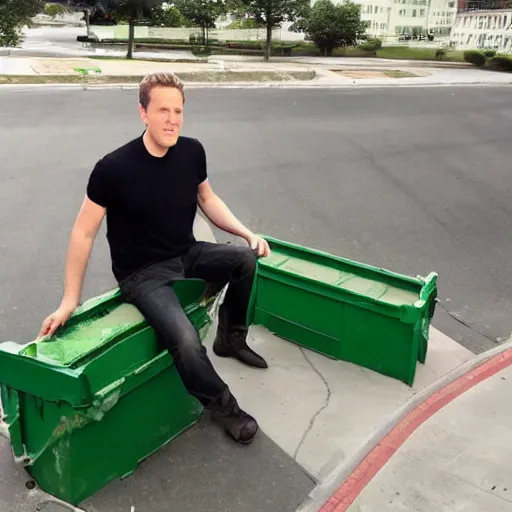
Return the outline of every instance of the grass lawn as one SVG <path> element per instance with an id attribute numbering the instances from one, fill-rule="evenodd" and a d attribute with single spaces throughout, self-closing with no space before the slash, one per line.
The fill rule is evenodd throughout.
<path id="1" fill-rule="evenodd" d="M 418 48 L 403 46 L 392 46 L 388 47 L 383 47 L 375 51 L 376 52 L 363 50 L 358 47 L 345 47 L 333 49 L 332 57 L 356 57 L 361 58 L 368 57 L 372 57 L 402 60 L 414 60 L 456 62 L 464 62 L 462 51 L 450 50 L 446 49 L 446 55 L 441 59 L 437 59 L 436 54 L 437 48 Z M 321 53 L 313 43 L 301 43 L 292 49 L 291 56 L 321 56 Z"/>
<path id="2" fill-rule="evenodd" d="M 383 71 L 384 74 L 385 75 L 391 78 L 405 78 L 418 77 L 418 75 L 407 71 L 399 70 L 387 70 Z"/>
<path id="3" fill-rule="evenodd" d="M 436 56 L 437 48 L 415 48 L 404 46 L 392 46 L 390 47 L 383 47 L 376 51 L 378 58 L 410 60 L 425 60 L 434 61 L 439 60 Z M 445 57 L 440 60 L 455 62 L 464 62 L 462 51 L 451 50 L 447 50 Z"/>
<path id="4" fill-rule="evenodd" d="M 222 43 L 213 40 L 208 47 L 188 43 L 184 41 L 180 41 L 153 39 L 137 39 L 135 42 L 140 50 L 150 51 L 156 48 L 163 50 L 189 50 L 198 57 L 204 57 L 210 55 L 236 55 L 263 56 L 262 41 L 234 41 Z M 387 46 L 374 51 L 363 50 L 358 47 L 344 47 L 336 48 L 332 53 L 332 57 L 374 57 L 391 59 L 456 62 L 464 62 L 463 52 L 447 49 L 445 55 L 440 60 L 436 55 L 437 48 L 420 48 L 398 45 L 400 46 Z M 290 42 L 272 41 L 272 56 L 283 56 L 283 48 L 288 48 L 290 57 L 309 56 L 322 56 L 320 50 L 311 42 Z M 110 44 L 117 46 L 126 42 L 118 39 L 117 44 L 110 40 Z"/>
<path id="5" fill-rule="evenodd" d="M 236 71 L 232 72 L 208 71 L 203 72 L 178 72 L 177 75 L 185 82 L 206 82 L 215 83 L 238 82 L 275 82 L 301 80 L 312 80 L 316 76 L 314 71 L 295 71 L 285 72 L 263 71 Z M 102 75 L 60 74 L 58 75 L 0 75 L 0 86 L 3 84 L 82 84 L 86 85 L 115 84 L 138 84 L 142 79 L 144 75 L 132 75 L 126 76 Z"/>

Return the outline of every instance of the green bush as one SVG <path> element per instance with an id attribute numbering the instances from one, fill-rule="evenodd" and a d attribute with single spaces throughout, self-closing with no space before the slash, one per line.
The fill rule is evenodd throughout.
<path id="1" fill-rule="evenodd" d="M 62 5 L 58 4 L 46 3 L 43 9 L 44 14 L 45 14 L 53 18 L 54 18 L 59 15 L 65 14 L 66 10 L 65 9 Z"/>
<path id="2" fill-rule="evenodd" d="M 235 20 L 225 28 L 230 29 L 253 29 L 266 27 L 264 23 L 260 22 L 253 18 L 245 18 L 243 19 Z"/>
<path id="3" fill-rule="evenodd" d="M 487 58 L 491 58 L 495 56 L 496 54 L 496 50 L 490 49 L 488 49 L 484 51 L 484 53 Z"/>
<path id="4" fill-rule="evenodd" d="M 506 55 L 496 55 L 490 59 L 489 63 L 489 67 L 497 70 L 504 71 L 512 71 L 512 56 Z"/>
<path id="5" fill-rule="evenodd" d="M 382 46 L 382 40 L 378 38 L 372 38 L 374 39 L 369 39 L 367 42 L 373 45 L 375 50 L 380 49 Z"/>
<path id="6" fill-rule="evenodd" d="M 438 48 L 440 49 L 437 49 L 435 55 L 436 59 L 441 60 L 445 59 L 447 54 L 446 49 L 442 48 Z"/>
<path id="7" fill-rule="evenodd" d="M 487 59 L 485 55 L 482 51 L 476 50 L 470 50 L 464 52 L 464 61 L 470 63 L 471 63 L 477 66 L 482 67 L 486 64 Z"/>
<path id="8" fill-rule="evenodd" d="M 370 43 L 363 43 L 358 46 L 361 50 L 369 52 L 375 52 L 375 50 L 374 46 Z"/>
<path id="9" fill-rule="evenodd" d="M 377 38 L 372 38 L 374 39 L 370 39 L 364 43 L 360 44 L 359 48 L 365 51 L 375 51 L 381 48 L 382 46 L 382 42 L 381 40 Z"/>

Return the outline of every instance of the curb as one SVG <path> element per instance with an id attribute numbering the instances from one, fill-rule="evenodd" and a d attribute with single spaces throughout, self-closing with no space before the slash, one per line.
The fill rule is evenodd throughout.
<path id="1" fill-rule="evenodd" d="M 428 417 L 413 420 L 409 424 L 415 427 L 410 431 L 400 429 L 401 423 L 417 411 L 421 413 L 425 408 L 431 406 L 426 402 L 433 401 L 432 409 L 434 413 L 463 392 L 491 375 L 489 371 L 495 369 L 494 373 L 502 369 L 501 364 L 506 361 L 506 366 L 512 364 L 512 337 L 508 341 L 499 346 L 474 357 L 440 378 L 414 395 L 402 406 L 386 417 L 382 423 L 352 457 L 340 463 L 309 495 L 295 512 L 344 512 L 398 448 Z M 388 436 L 392 437 L 393 432 L 398 430 L 398 437 L 402 434 L 403 440 L 393 448 L 387 443 L 379 444 Z M 451 385 L 455 385 L 456 391 L 443 398 L 442 393 Z M 371 464 L 372 452 L 380 448 L 384 453 L 375 453 L 375 458 L 381 462 Z M 477 368 L 482 373 L 477 378 L 472 375 Z M 466 382 L 459 387 L 457 381 L 466 379 Z"/>
<path id="2" fill-rule="evenodd" d="M 257 83 L 251 82 L 223 83 L 197 82 L 185 83 L 186 89 L 326 89 L 330 90 L 339 89 L 377 89 L 447 87 L 508 87 L 512 86 L 512 81 L 510 82 L 460 82 L 446 83 L 440 82 L 418 83 L 412 83 L 348 84 L 297 83 L 283 82 L 265 82 Z M 87 85 L 79 84 L 54 83 L 52 84 L 0 84 L 0 91 L 3 89 L 13 90 L 18 89 L 54 89 L 95 90 L 110 89 L 133 90 L 138 88 L 138 84 L 128 83 Z"/>

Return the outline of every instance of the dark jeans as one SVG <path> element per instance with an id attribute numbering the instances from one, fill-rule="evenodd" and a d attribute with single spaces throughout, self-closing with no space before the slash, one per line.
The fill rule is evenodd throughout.
<path id="1" fill-rule="evenodd" d="M 174 261 L 166 268 L 165 263 L 145 275 L 151 276 L 144 280 L 144 271 L 129 283 L 120 287 L 128 301 L 136 306 L 155 330 L 173 358 L 178 372 L 188 392 L 206 406 L 223 392 L 226 386 L 211 364 L 205 349 L 201 344 L 196 330 L 182 308 L 167 276 L 165 281 L 166 271 L 171 267 L 177 278 L 199 278 L 216 285 L 228 285 L 224 303 L 234 323 L 245 325 L 248 305 L 256 269 L 257 257 L 250 248 L 203 242 L 198 242 L 179 261 Z M 163 279 L 160 285 L 155 277 Z M 146 286 L 151 279 L 151 286 Z"/>

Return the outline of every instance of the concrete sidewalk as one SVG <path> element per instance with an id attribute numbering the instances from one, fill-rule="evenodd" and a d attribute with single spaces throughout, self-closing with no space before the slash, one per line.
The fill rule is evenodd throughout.
<path id="1" fill-rule="evenodd" d="M 331 67 L 336 67 L 341 66 L 363 68 L 367 67 L 374 68 L 388 68 L 405 67 L 428 68 L 453 68 L 457 69 L 466 68 L 473 68 L 473 64 L 462 62 L 455 62 L 436 60 L 425 60 L 391 59 L 372 57 L 333 57 L 311 56 L 304 56 L 282 57 L 276 56 L 271 58 L 271 62 L 278 63 L 289 63 Z M 246 56 L 230 55 L 226 55 L 212 56 L 208 59 L 219 57 L 228 62 L 257 62 L 263 59 L 258 56 Z"/>
<path id="2" fill-rule="evenodd" d="M 242 370 L 236 361 L 215 358 L 215 365 L 239 398 L 257 417 L 264 432 L 319 482 L 323 481 L 340 463 L 351 457 L 385 418 L 419 391 L 443 375 L 472 357 L 472 353 L 434 329 L 431 336 L 428 360 L 424 366 L 419 364 L 414 385 L 410 387 L 400 382 L 355 365 L 327 358 L 274 336 L 262 327 L 253 326 L 250 331 L 252 346 L 268 359 L 270 368 L 266 372 Z"/>
<path id="3" fill-rule="evenodd" d="M 110 86 L 118 86 L 124 83 L 122 78 L 137 76 L 156 71 L 172 71 L 184 77 L 185 83 L 197 87 L 234 87 L 272 87 L 343 88 L 366 87 L 427 86 L 480 85 L 512 85 L 512 78 L 511 74 L 478 69 L 473 67 L 445 68 L 422 67 L 419 63 L 404 65 L 399 61 L 388 61 L 385 65 L 380 63 L 370 66 L 355 65 L 351 64 L 352 59 L 339 59 L 331 64 L 310 59 L 303 62 L 276 60 L 265 62 L 249 59 L 232 59 L 221 56 L 216 56 L 202 62 L 158 62 L 149 60 L 97 59 L 78 57 L 71 58 L 19 57 L 0 57 L 0 75 L 54 76 L 79 75 L 78 68 L 98 69 L 100 74 L 92 76 L 101 81 L 101 77 L 108 77 Z M 117 78 L 112 85 L 112 77 Z M 84 84 L 74 84 L 80 88 Z"/>
<path id="4" fill-rule="evenodd" d="M 363 512 L 384 511 L 451 512 L 455 510 L 512 512 L 512 450 L 509 445 L 512 434 L 512 413 L 509 406 L 512 396 L 512 347 L 471 370 L 436 392 L 409 414 L 376 446 L 323 507 L 321 512 Z"/>

